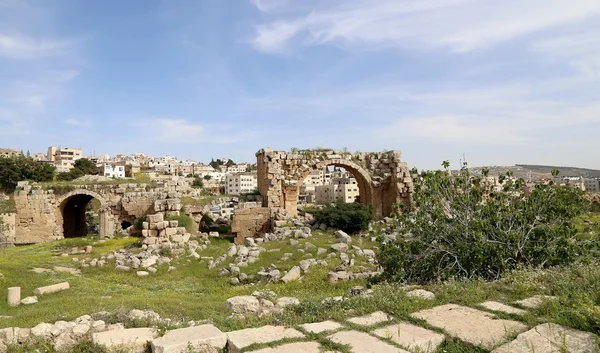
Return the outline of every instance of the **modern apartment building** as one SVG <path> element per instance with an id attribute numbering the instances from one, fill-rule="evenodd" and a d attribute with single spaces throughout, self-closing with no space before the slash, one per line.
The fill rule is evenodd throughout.
<path id="1" fill-rule="evenodd" d="M 73 167 L 75 161 L 82 158 L 82 151 L 77 149 L 71 148 L 64 148 L 52 146 L 48 148 L 47 157 L 48 161 L 54 164 L 58 172 L 66 172 L 70 171 Z"/>
<path id="2" fill-rule="evenodd" d="M 236 174 L 230 174 L 226 176 L 225 185 L 225 190 L 226 194 L 236 195 L 244 193 L 249 193 L 253 192 L 258 189 L 257 174 L 255 173 L 238 173 Z"/>

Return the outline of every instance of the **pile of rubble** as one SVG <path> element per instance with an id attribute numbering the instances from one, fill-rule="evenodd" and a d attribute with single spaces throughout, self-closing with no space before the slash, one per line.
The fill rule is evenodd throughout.
<path id="1" fill-rule="evenodd" d="M 292 305 L 299 305 L 300 301 L 296 298 L 292 297 L 285 297 L 277 298 L 277 294 L 268 290 L 254 291 L 251 296 L 238 296 L 227 299 L 225 305 L 232 313 L 232 317 L 242 317 L 250 314 L 255 314 L 261 316 L 279 312 Z"/>
<path id="2" fill-rule="evenodd" d="M 58 321 L 54 323 L 41 323 L 32 328 L 24 328 L 12 327 L 0 329 L 0 352 L 7 352 L 7 345 L 12 345 L 23 344 L 31 340 L 42 340 L 53 347 L 57 351 L 64 351 L 72 348 L 82 341 L 90 338 L 91 335 L 103 332 L 125 330 L 125 323 L 120 323 L 108 324 L 113 314 L 104 312 L 81 316 L 71 321 Z M 133 309 L 122 318 L 124 322 L 138 322 L 142 321 L 154 325 L 162 323 L 167 323 L 175 325 L 180 325 L 180 323 L 174 323 L 169 319 L 161 319 L 159 315 L 152 311 L 145 311 Z"/>

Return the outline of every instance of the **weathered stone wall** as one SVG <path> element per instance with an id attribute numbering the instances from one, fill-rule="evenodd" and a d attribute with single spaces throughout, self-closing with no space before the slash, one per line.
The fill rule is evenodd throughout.
<path id="1" fill-rule="evenodd" d="M 231 232 L 236 235 L 235 240 L 235 244 L 243 244 L 246 237 L 253 237 L 267 233 L 271 230 L 271 209 L 264 207 L 258 207 L 256 208 L 249 208 L 237 209 L 232 217 Z"/>
<path id="2" fill-rule="evenodd" d="M 0 247 L 2 247 L 7 243 L 11 244 L 15 242 L 16 236 L 15 228 L 16 218 L 16 213 L 8 213 L 6 214 L 0 214 Z"/>
<path id="3" fill-rule="evenodd" d="M 393 205 L 398 204 L 403 204 L 409 208 L 411 204 L 413 185 L 412 180 L 407 164 L 401 161 L 399 151 L 351 153 L 331 150 L 317 151 L 304 151 L 293 153 L 274 151 L 266 147 L 257 152 L 258 183 L 259 191 L 263 198 L 263 207 L 284 209 L 291 217 L 297 215 L 297 205 L 299 188 L 305 178 L 314 170 L 330 165 L 344 168 L 356 178 L 360 194 L 360 202 L 373 206 L 375 218 L 380 219 L 394 212 Z"/>
<path id="4" fill-rule="evenodd" d="M 167 181 L 163 186 L 153 188 L 144 184 L 104 184 L 74 185 L 53 190 L 44 190 L 40 184 L 25 182 L 19 183 L 14 199 L 17 212 L 15 216 L 15 244 L 45 242 L 63 238 L 63 213 L 65 205 L 71 198 L 87 195 L 100 201 L 99 221 L 101 237 L 111 237 L 122 221 L 132 221 L 145 215 L 161 212 L 168 216 L 178 214 L 181 207 L 179 198 L 194 190 L 183 179 Z"/>

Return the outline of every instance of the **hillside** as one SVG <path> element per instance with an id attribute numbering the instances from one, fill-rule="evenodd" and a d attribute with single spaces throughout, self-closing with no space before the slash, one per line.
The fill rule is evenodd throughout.
<path id="1" fill-rule="evenodd" d="M 508 171 L 512 171 L 516 177 L 520 177 L 526 180 L 533 180 L 533 181 L 545 178 L 550 178 L 552 177 L 551 173 L 554 168 L 560 171 L 560 176 L 581 176 L 585 178 L 591 178 L 600 177 L 600 170 L 573 167 L 559 166 L 537 165 L 518 164 L 514 166 L 497 166 L 477 167 L 469 168 L 474 172 L 480 171 L 484 168 L 488 168 L 492 176 L 500 175 L 504 174 Z"/>

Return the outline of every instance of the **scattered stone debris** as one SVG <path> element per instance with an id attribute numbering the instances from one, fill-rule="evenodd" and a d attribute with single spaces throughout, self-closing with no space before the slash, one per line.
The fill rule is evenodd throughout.
<path id="1" fill-rule="evenodd" d="M 424 299 L 431 300 L 435 298 L 435 294 L 429 291 L 428 291 L 421 289 L 415 289 L 406 293 L 407 296 L 413 298 L 419 298 Z"/>
<path id="2" fill-rule="evenodd" d="M 300 301 L 296 298 L 292 297 L 282 297 L 278 299 L 276 294 L 274 292 L 266 290 L 252 292 L 251 296 L 239 296 L 228 298 L 224 305 L 232 312 L 233 316 L 240 316 L 242 317 L 250 314 L 261 315 L 267 315 L 275 312 L 279 312 L 289 306 L 295 305 L 299 305 Z"/>

